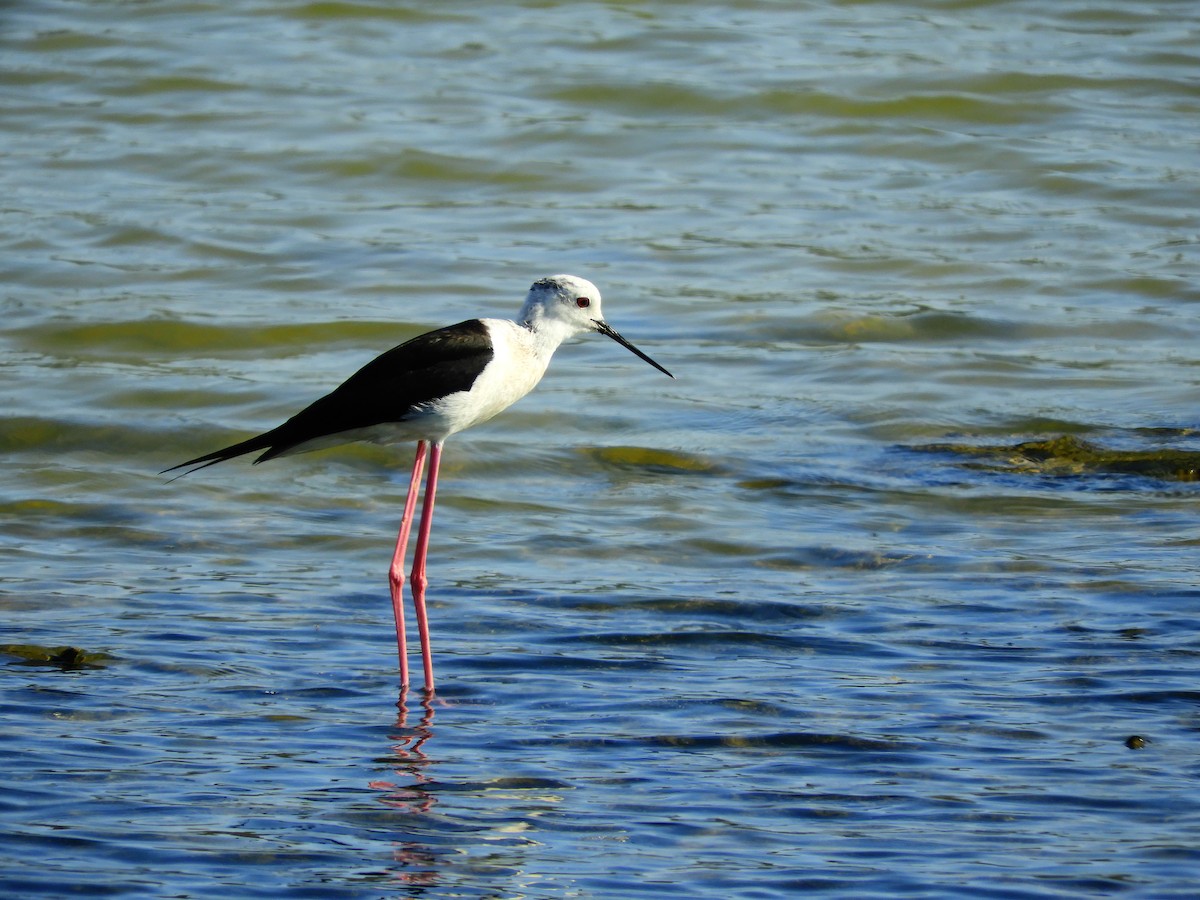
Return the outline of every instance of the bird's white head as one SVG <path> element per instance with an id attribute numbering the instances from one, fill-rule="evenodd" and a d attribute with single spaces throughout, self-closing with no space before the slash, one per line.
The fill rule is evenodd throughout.
<path id="1" fill-rule="evenodd" d="M 593 331 L 606 335 L 670 377 L 674 376 L 620 335 L 605 322 L 601 309 L 601 296 L 598 288 L 586 279 L 565 273 L 542 278 L 532 284 L 520 314 L 521 323 L 535 333 L 553 342 L 553 346 L 580 332 Z"/>
<path id="2" fill-rule="evenodd" d="M 532 284 L 521 312 L 520 322 L 536 331 L 545 328 L 552 328 L 562 331 L 564 338 L 585 331 L 595 330 L 595 320 L 603 321 L 601 310 L 601 296 L 599 290 L 592 282 L 577 276 L 562 274 L 541 278 Z"/>

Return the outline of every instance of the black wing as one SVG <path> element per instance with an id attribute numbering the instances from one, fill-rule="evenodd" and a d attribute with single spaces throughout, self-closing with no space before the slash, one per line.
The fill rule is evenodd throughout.
<path id="1" fill-rule="evenodd" d="M 265 450 L 254 463 L 268 460 L 309 441 L 375 425 L 406 420 L 418 407 L 452 393 L 468 390 L 494 355 L 487 326 L 477 318 L 418 336 L 376 357 L 338 387 L 276 428 L 249 439 L 168 468 L 164 473 L 195 465 L 191 471 L 249 453 Z"/>

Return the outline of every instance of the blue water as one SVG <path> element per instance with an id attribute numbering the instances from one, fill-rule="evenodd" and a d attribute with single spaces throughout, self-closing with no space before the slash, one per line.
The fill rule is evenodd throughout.
<path id="1" fill-rule="evenodd" d="M 0 443 L 0 895 L 19 897 L 773 898 L 778 897 L 1193 897 L 1200 865 L 1197 484 L 1178 473 L 1136 474 L 1067 458 L 1037 461 L 1020 446 L 1069 436 L 1107 452 L 1197 453 L 1199 12 L 1192 3 L 1033 2 L 383 4 L 363 2 L 109 3 L 64 0 L 0 10 L 2 341 Z M 598 337 L 563 346 L 540 388 L 497 420 L 447 443 L 429 564 L 437 696 L 399 692 L 386 571 L 407 483 L 412 448 L 351 447 L 263 464 L 229 463 L 167 484 L 159 470 L 276 425 L 378 353 L 426 329 L 478 315 L 512 316 L 535 277 L 567 270 L 598 283 L 611 324 L 677 375 L 674 382 Z"/>

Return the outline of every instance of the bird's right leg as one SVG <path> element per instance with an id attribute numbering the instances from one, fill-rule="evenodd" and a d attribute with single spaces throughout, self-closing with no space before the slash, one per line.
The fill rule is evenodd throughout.
<path id="1" fill-rule="evenodd" d="M 408 493 L 406 499 L 395 551 L 389 570 L 389 582 L 395 620 L 397 644 L 402 686 L 407 687 L 409 683 L 409 672 L 404 610 L 403 606 L 404 562 L 426 457 L 427 445 L 424 440 L 418 441 Z"/>
<path id="2" fill-rule="evenodd" d="M 426 561 L 441 458 L 442 443 L 434 442 L 430 454 L 430 466 L 425 489 L 421 519 L 410 582 L 419 632 L 424 670 L 426 697 L 432 696 L 434 689 L 431 651 L 425 594 L 428 581 L 426 573 Z"/>

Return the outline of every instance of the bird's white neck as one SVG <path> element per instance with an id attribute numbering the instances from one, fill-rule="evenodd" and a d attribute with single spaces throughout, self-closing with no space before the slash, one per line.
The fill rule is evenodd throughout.
<path id="1" fill-rule="evenodd" d="M 534 342 L 540 352 L 550 356 L 564 341 L 578 333 L 580 329 L 576 324 L 562 320 L 552 315 L 547 315 L 544 307 L 540 305 L 531 305 L 522 310 L 521 324 L 533 334 Z"/>

